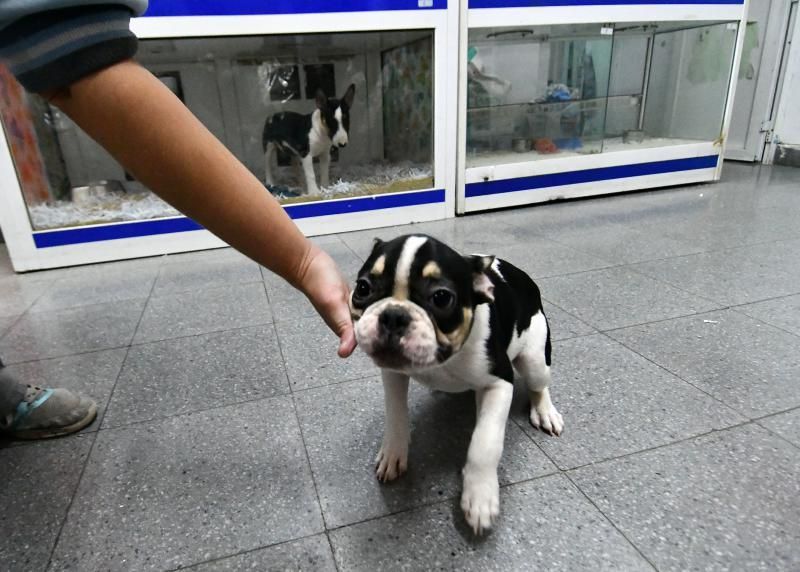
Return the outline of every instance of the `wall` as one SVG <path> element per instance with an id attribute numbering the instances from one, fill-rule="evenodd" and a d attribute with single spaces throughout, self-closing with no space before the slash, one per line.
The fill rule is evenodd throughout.
<path id="1" fill-rule="evenodd" d="M 798 93 L 800 93 L 800 17 L 796 14 L 794 20 L 794 24 L 791 36 L 791 45 L 788 58 L 785 64 L 783 84 L 780 96 L 778 111 L 774 123 L 774 136 L 781 144 L 800 145 L 800 105 L 798 105 Z M 794 11 L 798 11 L 797 3 Z"/>

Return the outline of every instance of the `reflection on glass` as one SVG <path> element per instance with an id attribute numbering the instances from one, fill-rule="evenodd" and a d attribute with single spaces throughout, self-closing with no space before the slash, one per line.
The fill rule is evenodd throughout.
<path id="1" fill-rule="evenodd" d="M 638 23 L 613 26 L 573 25 L 470 30 L 468 60 L 467 167 L 546 159 L 553 156 L 578 155 L 714 140 L 719 136 L 729 82 L 737 27 L 731 23 L 702 23 L 687 27 L 686 23 Z"/>
<path id="2" fill-rule="evenodd" d="M 602 35 L 600 26 L 565 26 L 559 27 L 472 30 L 469 35 L 468 62 L 467 165 L 472 166 L 534 159 L 561 153 L 597 153 L 602 151 L 603 127 L 609 82 L 609 67 L 612 44 L 611 35 Z"/>
<path id="3" fill-rule="evenodd" d="M 718 24 L 670 32 L 656 33 L 653 38 L 652 62 L 649 80 L 647 105 L 644 115 L 644 129 L 648 136 L 692 141 L 717 139 L 720 135 L 731 72 L 737 29 L 735 24 Z"/>
<path id="4" fill-rule="evenodd" d="M 433 186 L 433 34 L 431 30 L 254 37 L 191 38 L 141 40 L 137 60 L 155 74 L 265 185 L 283 204 L 429 188 Z M 34 229 L 39 229 L 174 216 L 178 213 L 139 183 L 69 119 L 38 97 L 25 95 L 7 71 L 0 74 L 0 111 Z"/>

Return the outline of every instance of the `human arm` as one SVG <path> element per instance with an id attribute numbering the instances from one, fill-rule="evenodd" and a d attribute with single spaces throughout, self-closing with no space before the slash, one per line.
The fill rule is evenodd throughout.
<path id="1" fill-rule="evenodd" d="M 10 3 L 0 6 L 0 56 L 28 90 L 42 93 L 112 154 L 130 172 L 161 197 L 248 256 L 286 279 L 291 285 L 301 290 L 340 339 L 339 354 L 347 357 L 356 345 L 347 302 L 348 288 L 332 259 L 303 236 L 282 208 L 261 184 L 191 113 L 156 77 L 127 58 L 134 54 L 137 42 L 127 26 L 132 10 L 143 10 L 146 3 L 136 0 L 87 7 L 76 1 L 38 1 L 28 3 L 41 9 L 71 3 L 71 7 L 39 13 L 11 14 Z M 38 44 L 30 38 L 42 38 Z"/>

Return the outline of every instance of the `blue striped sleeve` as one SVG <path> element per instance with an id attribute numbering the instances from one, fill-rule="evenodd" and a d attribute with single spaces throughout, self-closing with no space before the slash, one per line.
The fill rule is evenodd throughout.
<path id="1" fill-rule="evenodd" d="M 0 30 L 0 59 L 29 92 L 43 92 L 61 89 L 90 74 L 131 57 L 136 53 L 137 39 L 130 29 L 131 10 L 128 6 L 113 4 L 75 6 L 30 14 L 16 20 Z"/>

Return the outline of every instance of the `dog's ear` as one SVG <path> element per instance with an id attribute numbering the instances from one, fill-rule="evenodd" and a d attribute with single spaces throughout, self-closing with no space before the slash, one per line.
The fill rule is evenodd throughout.
<path id="1" fill-rule="evenodd" d="M 465 257 L 472 269 L 473 277 L 473 288 L 476 298 L 478 304 L 485 303 L 489 303 L 494 301 L 494 286 L 486 272 L 491 267 L 496 257 L 492 255 L 470 255 Z"/>
<path id="2" fill-rule="evenodd" d="M 373 238 L 373 244 L 372 248 L 371 253 L 373 253 L 380 249 L 386 243 L 378 237 L 374 237 L 376 238 Z"/>
<path id="3" fill-rule="evenodd" d="M 351 83 L 347 90 L 341 99 L 347 106 L 348 108 L 352 107 L 354 99 L 355 91 L 355 85 Z"/>
<path id="4" fill-rule="evenodd" d="M 326 108 L 328 103 L 328 98 L 325 93 L 321 89 L 317 89 L 315 96 L 315 102 L 317 108 L 322 110 Z"/>

